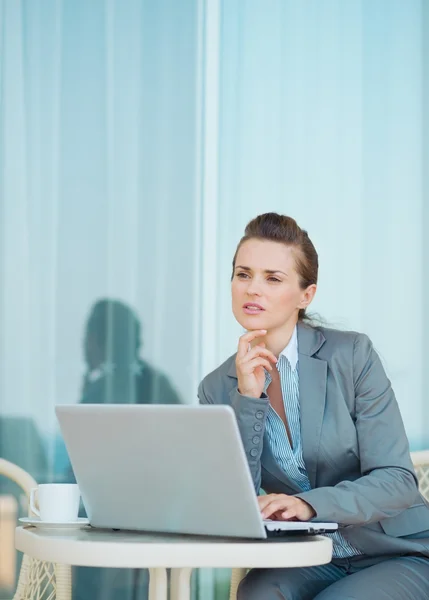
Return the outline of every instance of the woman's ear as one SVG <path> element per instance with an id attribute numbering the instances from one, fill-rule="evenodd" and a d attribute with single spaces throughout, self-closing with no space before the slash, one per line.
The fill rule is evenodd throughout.
<path id="1" fill-rule="evenodd" d="M 299 309 L 306 309 L 311 303 L 315 295 L 317 290 L 317 286 L 316 284 L 312 284 L 305 289 L 302 294 L 301 300 L 298 306 Z"/>

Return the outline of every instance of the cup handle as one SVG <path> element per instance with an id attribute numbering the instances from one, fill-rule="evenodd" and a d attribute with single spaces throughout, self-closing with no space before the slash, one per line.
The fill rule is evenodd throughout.
<path id="1" fill-rule="evenodd" d="M 40 511 L 36 508 L 35 503 L 35 496 L 37 492 L 38 488 L 32 488 L 30 492 L 30 511 L 40 518 Z"/>

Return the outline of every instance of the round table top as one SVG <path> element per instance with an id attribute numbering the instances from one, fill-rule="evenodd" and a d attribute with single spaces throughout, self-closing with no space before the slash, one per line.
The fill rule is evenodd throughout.
<path id="1" fill-rule="evenodd" d="M 291 536 L 264 540 L 224 538 L 184 535 L 104 530 L 87 527 L 80 529 L 47 529 L 32 527 L 17 527 L 15 537 L 15 545 L 18 550 L 40 560 L 78 566 L 125 568 L 153 568 L 157 567 L 176 568 L 188 567 L 197 568 L 271 568 L 312 566 L 330 562 L 332 557 L 332 542 L 330 538 L 322 536 Z"/>

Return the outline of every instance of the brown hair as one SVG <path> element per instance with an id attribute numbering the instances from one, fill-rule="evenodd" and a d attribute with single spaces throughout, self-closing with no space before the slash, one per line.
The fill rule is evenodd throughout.
<path id="1" fill-rule="evenodd" d="M 299 227 L 296 221 L 291 217 L 274 213 L 266 213 L 256 217 L 247 224 L 244 235 L 241 239 L 237 247 L 233 260 L 232 267 L 233 265 L 232 278 L 234 276 L 235 264 L 238 251 L 243 243 L 251 239 L 265 240 L 278 242 L 294 248 L 296 270 L 299 276 L 301 289 L 306 289 L 309 285 L 317 284 L 318 276 L 318 255 L 313 244 L 310 239 L 307 232 Z M 299 309 L 298 320 L 303 320 L 309 318 L 306 314 L 305 309 Z"/>

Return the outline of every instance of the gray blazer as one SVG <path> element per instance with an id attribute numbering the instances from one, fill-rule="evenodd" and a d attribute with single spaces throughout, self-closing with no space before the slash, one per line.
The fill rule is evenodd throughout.
<path id="1" fill-rule="evenodd" d="M 299 382 L 303 455 L 312 489 L 303 493 L 277 464 L 270 450 L 264 433 L 269 401 L 265 393 L 259 398 L 244 397 L 238 391 L 234 355 L 203 379 L 199 387 L 198 394 L 201 404 L 230 404 L 234 409 L 256 492 L 262 488 L 268 493 L 282 493 L 299 497 L 309 503 L 316 512 L 315 521 L 334 521 L 340 524 L 342 535 L 366 555 L 395 555 L 409 553 L 421 553 L 429 556 L 429 505 L 418 491 L 418 484 L 410 457 L 408 442 L 395 396 L 379 358 L 367 335 L 305 325 L 300 323 L 298 327 Z"/>

